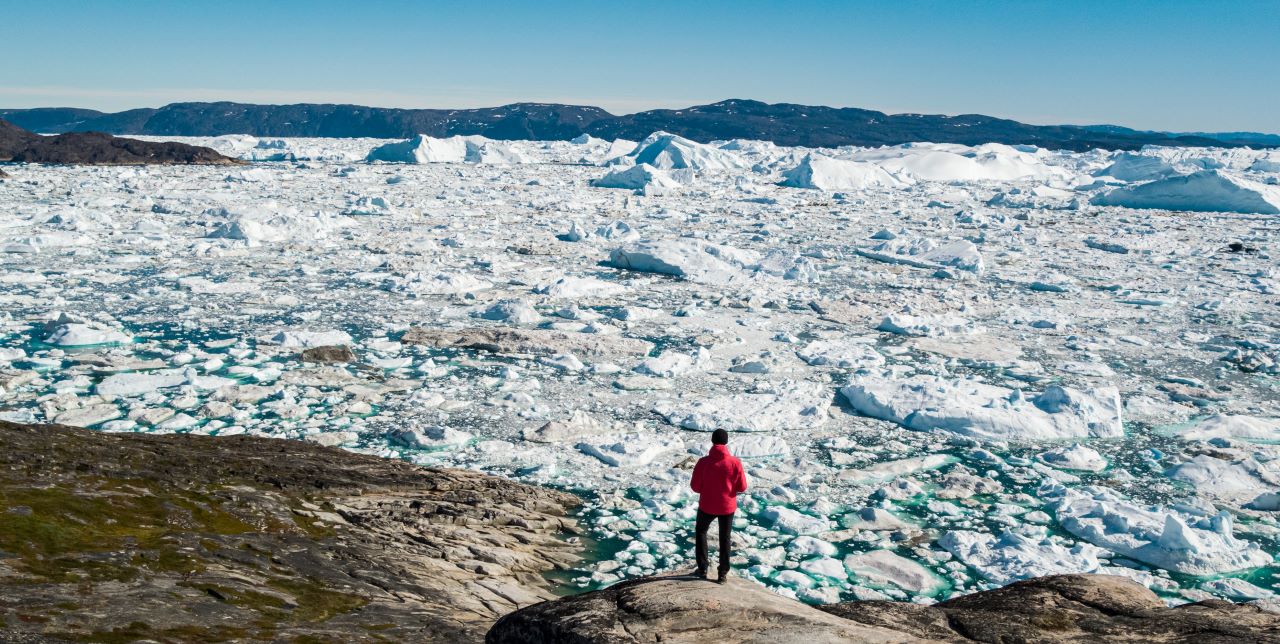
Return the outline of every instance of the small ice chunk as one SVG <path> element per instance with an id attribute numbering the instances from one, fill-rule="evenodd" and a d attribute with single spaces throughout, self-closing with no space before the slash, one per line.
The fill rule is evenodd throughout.
<path id="1" fill-rule="evenodd" d="M 945 580 L 922 565 L 888 550 L 876 550 L 866 553 L 855 554 L 845 557 L 844 565 L 848 572 L 862 583 L 881 588 L 892 586 L 917 595 L 933 596 L 948 587 Z"/>
<path id="2" fill-rule="evenodd" d="M 770 522 L 773 528 L 784 533 L 798 535 L 811 535 L 829 531 L 831 526 L 829 519 L 814 517 L 783 506 L 770 506 L 761 513 L 762 518 Z"/>
<path id="3" fill-rule="evenodd" d="M 1038 454 L 1039 459 L 1048 465 L 1062 469 L 1098 472 L 1104 470 L 1107 466 L 1107 460 L 1095 450 L 1086 446 L 1077 443 L 1067 447 L 1060 447 Z"/>

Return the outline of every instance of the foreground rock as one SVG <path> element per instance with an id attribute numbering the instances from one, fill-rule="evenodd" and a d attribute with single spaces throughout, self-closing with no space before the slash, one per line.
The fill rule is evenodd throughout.
<path id="1" fill-rule="evenodd" d="M 1030 580 L 928 606 L 897 602 L 850 602 L 814 608 L 777 595 L 749 582 L 733 579 L 726 587 L 688 577 L 649 578 L 622 583 L 608 589 L 527 607 L 499 620 L 485 638 L 491 644 L 558 642 L 720 642 L 733 641 L 813 643 L 822 642 L 1238 642 L 1280 642 L 1280 616 L 1257 607 L 1213 600 L 1171 608 L 1143 586 L 1124 578 L 1099 575 L 1063 575 Z"/>
<path id="2" fill-rule="evenodd" d="M 125 165 L 180 164 L 231 165 L 243 163 L 222 155 L 208 148 L 173 142 L 153 142 L 117 137 L 97 132 L 77 132 L 43 137 L 0 119 L 0 162 L 64 164 Z"/>
<path id="3" fill-rule="evenodd" d="M 223 438 L 105 434 L 57 426 L 0 424 L 0 640 L 58 641 L 223 641 L 229 639 L 335 641 L 476 641 L 499 615 L 552 596 L 541 572 L 573 564 L 578 549 L 563 537 L 574 525 L 565 515 L 575 496 L 463 471 L 433 470 L 298 442 L 237 436 Z"/>

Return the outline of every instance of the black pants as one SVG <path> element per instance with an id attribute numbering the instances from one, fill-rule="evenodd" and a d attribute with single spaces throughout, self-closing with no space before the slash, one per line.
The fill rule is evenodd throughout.
<path id="1" fill-rule="evenodd" d="M 719 563 L 718 572 L 722 574 L 727 573 L 730 569 L 730 538 L 732 526 L 733 513 L 722 515 L 709 514 L 699 510 L 696 517 L 695 529 L 695 549 L 698 571 L 708 571 L 707 533 L 712 521 L 717 519 L 719 531 Z"/>

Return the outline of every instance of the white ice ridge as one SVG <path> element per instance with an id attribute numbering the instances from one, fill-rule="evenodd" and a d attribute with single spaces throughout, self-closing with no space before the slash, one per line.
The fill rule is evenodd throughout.
<path id="1" fill-rule="evenodd" d="M 633 190 L 642 195 L 655 196 L 666 194 L 681 187 L 681 183 L 664 171 L 644 163 L 621 169 L 614 170 L 602 177 L 592 181 L 591 185 L 595 187 Z"/>
<path id="2" fill-rule="evenodd" d="M 421 134 L 406 140 L 382 145 L 371 150 L 366 157 L 367 162 L 379 161 L 401 163 L 439 163 L 443 162 L 483 164 L 514 164 L 526 162 L 522 156 L 505 145 L 477 136 L 454 136 L 441 139 Z"/>
<path id="3" fill-rule="evenodd" d="M 1119 206 L 1140 209 L 1152 209 L 1209 212 L 1228 212 L 1266 214 L 1280 214 L 1280 187 L 1263 183 L 1214 169 L 1160 179 L 1148 183 L 1118 188 L 1094 197 L 1090 202 L 1096 205 Z"/>
<path id="4" fill-rule="evenodd" d="M 820 154 L 812 153 L 805 156 L 796 167 L 784 173 L 781 185 L 789 187 L 813 189 L 828 191 L 843 190 L 862 190 L 873 187 L 892 187 L 904 184 L 883 169 L 871 163 L 835 159 Z"/>
<path id="5" fill-rule="evenodd" d="M 981 439 L 1023 441 L 1117 437 L 1123 435 L 1119 391 L 1113 387 L 1101 387 L 1087 392 L 1055 385 L 1036 396 L 1027 397 L 1020 391 L 968 380 L 948 379 L 930 375 L 917 375 L 902 379 L 882 375 L 862 374 L 854 376 L 841 392 L 855 410 L 864 415 L 894 422 L 910 429 L 947 432 Z"/>
<path id="6" fill-rule="evenodd" d="M 689 169 L 701 171 L 729 171 L 745 168 L 746 164 L 733 153 L 710 145 L 699 143 L 667 132 L 655 132 L 643 140 L 625 157 L 629 162 L 637 165 L 646 164 L 662 170 Z"/>
<path id="7" fill-rule="evenodd" d="M 758 392 L 728 394 L 693 400 L 662 401 L 653 409 L 670 423 L 690 430 L 709 431 L 720 429 L 736 432 L 767 432 L 783 430 L 815 428 L 825 422 L 833 396 L 830 389 L 818 383 L 785 381 L 774 385 L 763 385 Z"/>
<path id="8" fill-rule="evenodd" d="M 1255 543 L 1234 537 L 1232 516 L 1224 511 L 1213 514 L 1168 509 L 1157 506 L 1141 506 L 1126 500 L 1114 491 L 1103 487 L 1066 488 L 1060 487 L 1043 495 L 1047 498 L 1061 497 L 1052 507 L 1064 529 L 1080 538 L 1124 556 L 1164 569 L 1190 575 L 1212 575 L 1250 569 L 1270 564 L 1273 558 Z"/>

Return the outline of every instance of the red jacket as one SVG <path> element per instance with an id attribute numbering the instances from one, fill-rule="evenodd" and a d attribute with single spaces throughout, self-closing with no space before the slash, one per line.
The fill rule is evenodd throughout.
<path id="1" fill-rule="evenodd" d="M 699 509 L 705 513 L 719 515 L 733 514 L 737 509 L 736 495 L 747 490 L 747 479 L 741 463 L 736 457 L 732 456 L 725 445 L 713 445 L 707 457 L 700 458 L 694 469 L 691 482 L 691 489 L 699 494 Z"/>

